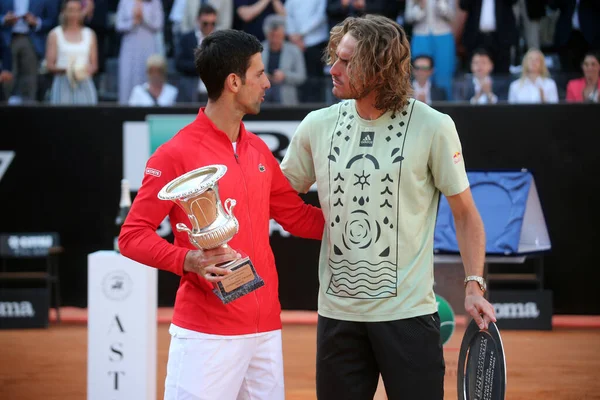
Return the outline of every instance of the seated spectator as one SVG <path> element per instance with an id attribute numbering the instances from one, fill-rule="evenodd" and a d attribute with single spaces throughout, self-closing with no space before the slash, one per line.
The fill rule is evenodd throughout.
<path id="1" fill-rule="evenodd" d="M 413 82 L 414 98 L 429 105 L 434 101 L 445 101 L 447 98 L 445 90 L 431 82 L 431 77 L 434 72 L 434 61 L 430 56 L 424 55 L 417 55 L 413 61 L 413 72 L 414 78 Z"/>
<path id="2" fill-rule="evenodd" d="M 509 103 L 558 103 L 558 95 L 556 83 L 550 76 L 545 61 L 543 53 L 536 49 L 529 49 L 524 57 L 522 64 L 522 71 L 520 79 L 514 81 L 510 84 L 508 99 Z"/>
<path id="3" fill-rule="evenodd" d="M 454 75 L 456 62 L 456 51 L 455 40 L 452 30 L 452 24 L 456 14 L 455 2 L 448 0 L 407 0 L 405 14 L 406 23 L 412 23 L 411 53 L 431 56 L 436 66 L 432 81 L 438 86 L 445 90 L 447 98 L 451 100 L 452 80 Z"/>
<path id="4" fill-rule="evenodd" d="M 206 102 L 208 99 L 206 87 L 199 78 L 195 65 L 194 51 L 201 43 L 203 39 L 215 30 L 216 23 L 218 18 L 216 10 L 210 5 L 205 4 L 199 10 L 196 21 L 196 29 L 183 35 L 176 45 L 175 50 L 175 66 L 177 70 L 181 75 L 179 88 L 180 96 L 178 101 L 185 102 Z"/>
<path id="5" fill-rule="evenodd" d="M 162 55 L 156 54 L 149 57 L 147 61 L 147 66 L 146 70 L 148 79 L 146 83 L 134 86 L 128 104 L 132 106 L 173 106 L 176 102 L 178 94 L 178 90 L 175 86 L 171 85 L 166 82 L 167 74 L 167 61 Z"/>
<path id="6" fill-rule="evenodd" d="M 498 96 L 494 93 L 493 86 L 493 81 L 491 77 L 491 73 L 493 69 L 493 63 L 489 54 L 485 49 L 478 49 L 474 51 L 471 62 L 471 71 L 474 77 L 467 83 L 466 98 L 471 104 L 496 104 L 498 101 Z"/>
<path id="7" fill-rule="evenodd" d="M 303 84 L 306 79 L 306 70 L 304 57 L 300 49 L 294 44 L 285 40 L 285 27 L 286 21 L 285 17 L 273 14 L 267 17 L 264 22 L 264 34 L 268 39 L 262 43 L 263 47 L 262 58 L 265 67 L 265 71 L 271 83 L 271 88 L 267 90 L 265 97 L 265 102 L 272 102 L 287 105 L 294 105 L 298 104 L 298 100 L 297 87 Z"/>
<path id="8" fill-rule="evenodd" d="M 97 45 L 95 33 L 92 29 L 83 25 L 84 18 L 81 0 L 66 0 L 61 11 L 61 25 L 54 28 L 49 32 L 46 48 L 46 65 L 49 72 L 54 75 L 50 92 L 50 103 L 57 105 L 95 105 L 98 101 L 97 91 L 92 77 L 97 72 Z"/>
<path id="9" fill-rule="evenodd" d="M 567 85 L 567 91 L 566 100 L 570 102 L 600 102 L 600 54 L 596 52 L 588 52 L 585 56 L 581 66 L 583 71 L 584 77 L 576 79 L 570 80 Z"/>

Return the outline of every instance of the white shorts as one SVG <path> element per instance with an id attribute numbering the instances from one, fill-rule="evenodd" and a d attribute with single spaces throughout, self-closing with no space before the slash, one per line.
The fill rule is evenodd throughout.
<path id="1" fill-rule="evenodd" d="M 170 331 L 172 335 L 169 352 L 164 400 L 285 400 L 281 330 L 252 335 L 234 336 L 220 336 L 195 333 L 190 334 L 180 328 L 172 326 Z"/>

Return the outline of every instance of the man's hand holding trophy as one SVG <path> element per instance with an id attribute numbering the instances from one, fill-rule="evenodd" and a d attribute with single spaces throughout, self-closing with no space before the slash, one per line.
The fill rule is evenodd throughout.
<path id="1" fill-rule="evenodd" d="M 179 232 L 187 232 L 190 241 L 198 250 L 189 252 L 186 256 L 184 267 L 185 271 L 197 273 L 215 286 L 213 292 L 226 304 L 263 286 L 264 282 L 257 273 L 249 257 L 242 255 L 230 248 L 227 244 L 239 230 L 239 224 L 233 213 L 236 202 L 232 199 L 227 199 L 222 206 L 219 194 L 218 180 L 223 177 L 227 169 L 225 165 L 210 165 L 183 174 L 165 185 L 158 194 L 159 199 L 172 201 L 180 207 L 187 215 L 191 224 L 191 228 L 180 222 L 175 226 Z"/>

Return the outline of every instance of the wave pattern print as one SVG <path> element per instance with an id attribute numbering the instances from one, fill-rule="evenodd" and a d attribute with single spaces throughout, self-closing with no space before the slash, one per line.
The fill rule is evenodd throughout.
<path id="1" fill-rule="evenodd" d="M 372 264 L 367 261 L 360 261 L 355 263 L 351 263 L 345 260 L 337 261 L 330 260 L 330 266 L 332 273 L 331 280 L 327 292 L 342 297 L 351 297 L 359 299 L 364 298 L 370 299 L 392 297 L 396 296 L 397 292 L 397 270 L 394 264 L 387 261 L 383 261 L 377 264 Z"/>
<path id="2" fill-rule="evenodd" d="M 392 114 L 388 127 L 363 127 L 356 120 L 349 101 L 339 105 L 338 119 L 331 135 L 330 150 L 328 156 L 328 167 L 330 199 L 328 204 L 330 217 L 328 228 L 330 245 L 328 265 L 331 276 L 325 290 L 329 296 L 374 300 L 398 296 L 398 247 L 399 235 L 398 231 L 400 178 L 404 161 L 404 148 L 410 116 L 407 110 Z"/>

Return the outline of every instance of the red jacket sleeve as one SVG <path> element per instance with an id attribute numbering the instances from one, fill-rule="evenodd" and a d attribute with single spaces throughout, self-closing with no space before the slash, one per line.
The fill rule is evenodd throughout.
<path id="1" fill-rule="evenodd" d="M 183 267 L 186 254 L 190 249 L 177 246 L 171 244 L 156 233 L 158 226 L 176 205 L 170 201 L 160 200 L 157 196 L 162 187 L 176 177 L 172 158 L 163 152 L 158 154 L 156 153 L 148 160 L 142 184 L 133 202 L 129 213 L 121 229 L 119 240 L 119 249 L 123 255 L 145 265 L 172 272 L 181 276 L 184 272 Z"/>
<path id="2" fill-rule="evenodd" d="M 292 187 L 281 170 L 279 164 L 270 151 L 267 155 L 273 175 L 272 180 L 270 198 L 270 216 L 292 235 L 310 239 L 321 240 L 323 233 L 325 223 L 323 214 L 320 208 L 307 204 Z"/>

